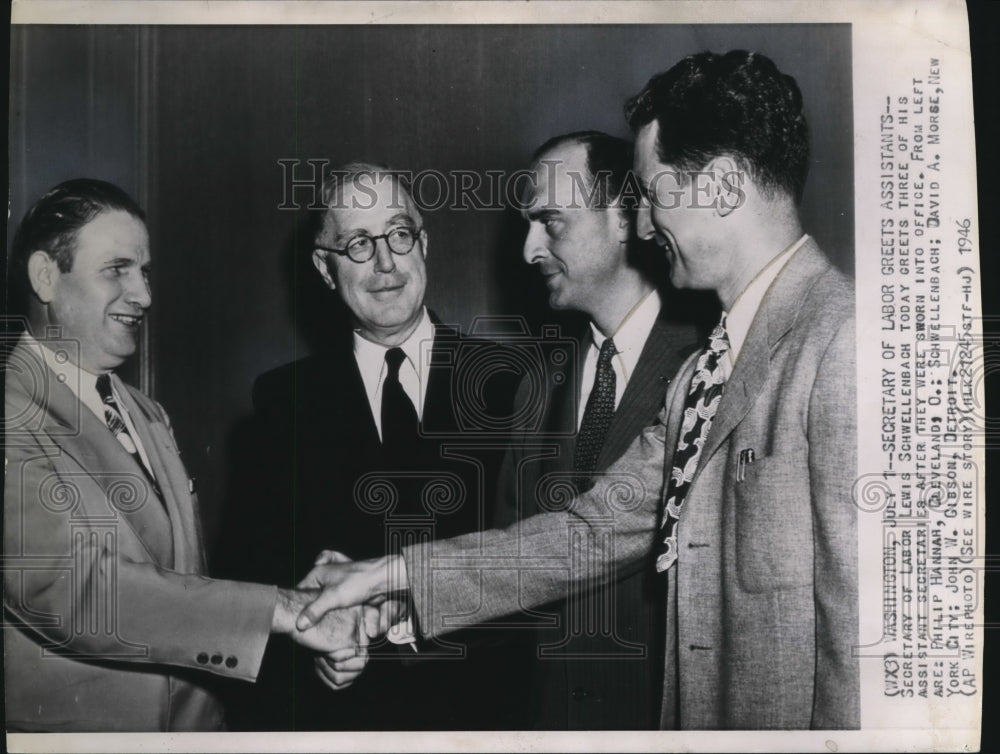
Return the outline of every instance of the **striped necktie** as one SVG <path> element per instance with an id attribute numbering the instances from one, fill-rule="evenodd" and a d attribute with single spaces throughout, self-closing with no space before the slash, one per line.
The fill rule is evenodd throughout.
<path id="1" fill-rule="evenodd" d="M 114 396 L 109 373 L 98 376 L 96 385 L 98 393 L 103 403 L 105 420 L 110 431 L 143 471 L 150 482 L 156 495 L 162 499 L 162 495 L 158 485 L 150 469 L 146 466 L 130 433 L 121 411 Z"/>

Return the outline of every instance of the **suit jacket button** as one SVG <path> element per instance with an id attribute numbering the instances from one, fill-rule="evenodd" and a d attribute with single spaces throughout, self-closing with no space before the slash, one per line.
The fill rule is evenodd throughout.
<path id="1" fill-rule="evenodd" d="M 196 660 L 198 663 L 203 665 L 208 663 L 209 657 L 207 653 L 201 652 L 196 656 Z"/>
<path id="2" fill-rule="evenodd" d="M 238 659 L 234 656 L 230 656 L 226 658 L 225 663 L 226 667 L 231 669 L 236 667 L 238 664 Z"/>
<path id="3" fill-rule="evenodd" d="M 212 665 L 220 665 L 223 661 L 223 656 L 218 653 L 212 655 L 211 660 Z"/>

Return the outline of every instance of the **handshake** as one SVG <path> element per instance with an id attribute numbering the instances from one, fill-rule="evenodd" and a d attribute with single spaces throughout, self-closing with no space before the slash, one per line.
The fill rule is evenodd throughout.
<path id="1" fill-rule="evenodd" d="M 338 690 L 350 686 L 365 668 L 369 657 L 368 648 L 372 641 L 386 636 L 393 643 L 412 643 L 414 639 L 410 626 L 408 604 L 404 593 L 408 590 L 405 562 L 399 555 L 363 561 L 352 561 L 337 551 L 324 551 L 317 557 L 315 568 L 292 590 L 280 589 L 272 623 L 272 633 L 284 633 L 305 648 L 318 653 L 315 664 L 319 679 L 331 689 Z"/>

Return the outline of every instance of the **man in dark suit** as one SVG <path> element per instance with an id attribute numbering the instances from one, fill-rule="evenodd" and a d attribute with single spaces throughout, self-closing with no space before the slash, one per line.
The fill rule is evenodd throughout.
<path id="1" fill-rule="evenodd" d="M 857 472 L 857 409 L 853 286 L 803 230 L 797 210 L 808 166 L 808 134 L 798 85 L 763 54 L 736 51 L 693 55 L 652 79 L 626 109 L 636 136 L 635 169 L 643 197 L 636 224 L 640 237 L 656 239 L 668 256 L 675 286 L 715 291 L 725 313 L 703 350 L 689 358 L 669 387 L 660 416 L 601 477 L 562 512 L 539 514 L 507 529 L 404 548 L 403 558 L 320 566 L 304 582 L 327 589 L 300 619 L 303 626 L 327 609 L 409 587 L 422 634 L 442 636 L 464 615 L 480 622 L 549 600 L 600 575 L 601 564 L 654 556 L 667 612 L 661 727 L 668 729 L 846 729 L 859 727 L 857 509 L 851 493 Z M 522 578 L 507 583 L 482 576 L 504 562 Z"/>
<path id="2" fill-rule="evenodd" d="M 255 680 L 270 633 L 287 633 L 304 646 L 326 653 L 367 639 L 354 615 L 337 615 L 318 631 L 298 634 L 293 621 L 307 597 L 290 589 L 206 578 L 196 497 L 161 406 L 120 379 L 114 372 L 135 350 L 139 331 L 151 302 L 148 274 L 151 259 L 143 212 L 123 190 L 99 180 L 78 179 L 58 185 L 31 208 L 16 232 L 11 251 L 11 280 L 22 301 L 28 324 L 5 360 L 4 615 L 6 722 L 8 731 L 193 731 L 222 729 L 224 720 L 211 677 Z"/>
<path id="3" fill-rule="evenodd" d="M 536 266 L 548 286 L 552 308 L 578 310 L 590 319 L 579 339 L 579 359 L 563 368 L 576 371 L 553 384 L 546 397 L 540 432 L 516 432 L 500 476 L 497 526 L 504 526 L 542 511 L 558 509 L 560 503 L 545 496 L 556 479 L 584 489 L 622 453 L 661 409 L 662 392 L 695 342 L 694 329 L 668 320 L 659 292 L 643 268 L 633 231 L 633 214 L 619 200 L 633 162 L 629 142 L 598 132 L 580 132 L 552 138 L 533 155 L 531 191 L 524 214 L 529 224 L 523 251 L 525 261 Z M 662 600 L 655 587 L 655 573 L 640 566 L 619 569 L 609 585 L 569 594 L 568 600 L 545 609 L 559 619 L 556 627 L 538 630 L 530 646 L 532 677 L 525 697 L 536 730 L 656 728 L 662 670 L 658 649 L 662 632 Z M 519 404 L 533 388 L 527 378 L 519 388 Z"/>
<path id="4" fill-rule="evenodd" d="M 251 457 L 240 466 L 239 490 L 228 526 L 238 550 L 227 558 L 227 571 L 244 578 L 295 579 L 309 571 L 323 547 L 331 547 L 354 559 L 396 552 L 413 537 L 426 539 L 482 530 L 489 522 L 488 502 L 504 452 L 495 432 L 479 432 L 508 417 L 516 383 L 511 372 L 500 372 L 471 393 L 466 389 L 469 361 L 483 358 L 498 345 L 464 337 L 437 322 L 424 305 L 428 236 L 419 209 L 398 174 L 377 165 L 356 162 L 333 170 L 323 189 L 324 210 L 315 231 L 312 260 L 325 285 L 339 296 L 349 313 L 351 328 L 334 333 L 326 350 L 261 375 L 255 383 Z M 236 726 L 250 728 L 339 730 L 494 728 L 513 724 L 489 701 L 507 676 L 462 636 L 456 642 L 420 645 L 419 652 L 391 647 L 372 648 L 372 668 L 351 689 L 332 693 L 317 680 L 310 655 L 269 656 L 259 688 L 242 690 L 230 707 Z M 260 555 L 253 564 L 238 555 L 248 544 Z"/>

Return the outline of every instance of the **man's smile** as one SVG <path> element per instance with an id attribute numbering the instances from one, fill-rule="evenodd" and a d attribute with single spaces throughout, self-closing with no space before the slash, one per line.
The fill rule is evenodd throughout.
<path id="1" fill-rule="evenodd" d="M 124 326 L 130 328 L 138 328 L 142 321 L 144 315 L 132 315 L 120 313 L 109 313 L 110 317 Z"/>
<path id="2" fill-rule="evenodd" d="M 406 287 L 406 281 L 396 283 L 385 284 L 375 288 L 369 289 L 369 294 L 377 298 L 388 298 L 398 294 Z"/>

